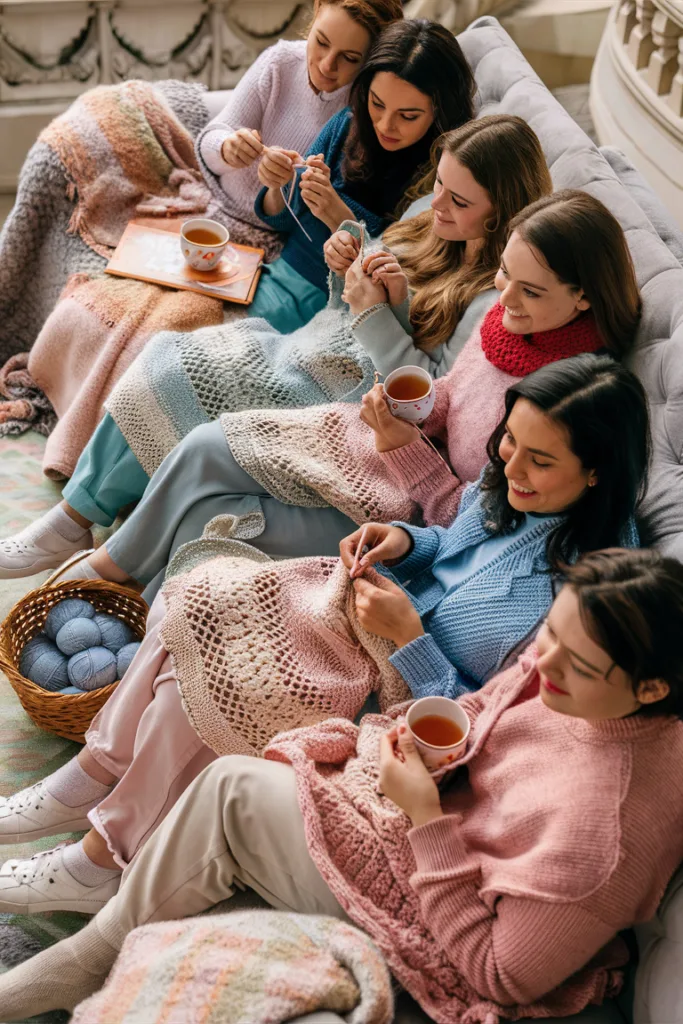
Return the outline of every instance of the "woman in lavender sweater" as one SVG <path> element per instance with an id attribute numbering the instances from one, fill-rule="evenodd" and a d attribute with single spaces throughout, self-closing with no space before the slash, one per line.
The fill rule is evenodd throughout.
<path id="1" fill-rule="evenodd" d="M 270 175 L 280 174 L 284 183 L 291 176 L 292 152 L 305 153 L 329 119 L 348 104 L 350 85 L 360 70 L 375 39 L 386 25 L 403 18 L 401 0 L 315 0 L 312 23 L 305 41 L 281 41 L 263 52 L 239 81 L 223 111 L 206 126 L 197 138 L 196 153 L 209 187 L 225 212 L 226 222 L 235 241 L 264 247 L 271 258 L 279 251 L 278 235 L 267 229 L 254 210 L 254 200 L 260 188 L 259 171 L 261 164 Z"/>

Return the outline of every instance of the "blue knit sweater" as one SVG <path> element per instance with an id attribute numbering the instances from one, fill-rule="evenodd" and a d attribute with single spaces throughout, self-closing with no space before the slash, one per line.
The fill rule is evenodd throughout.
<path id="1" fill-rule="evenodd" d="M 263 207 L 263 200 L 267 190 L 263 188 L 256 199 L 255 209 L 258 216 L 272 229 L 288 236 L 280 257 L 307 280 L 322 291 L 327 292 L 328 270 L 323 257 L 323 246 L 331 233 L 327 226 L 310 211 L 302 199 L 298 185 L 303 169 L 297 172 L 297 182 L 291 202 L 292 209 L 313 240 L 309 241 L 286 207 L 281 213 L 273 216 L 267 214 Z M 342 171 L 343 151 L 351 123 L 351 113 L 348 107 L 332 117 L 323 128 L 305 156 L 323 154 L 326 165 L 330 168 L 332 186 L 343 201 L 352 211 L 355 220 L 365 222 L 368 232 L 373 237 L 380 234 L 387 225 L 387 221 L 347 195 Z M 289 183 L 284 190 L 289 197 Z"/>
<path id="2" fill-rule="evenodd" d="M 437 526 L 422 528 L 395 522 L 411 535 L 415 547 L 400 564 L 381 572 L 404 587 L 422 620 L 425 633 L 394 653 L 390 659 L 409 685 L 415 698 L 438 695 L 455 698 L 468 690 L 477 689 L 498 670 L 506 658 L 533 635 L 553 601 L 553 578 L 546 559 L 547 536 L 559 522 L 559 517 L 539 518 L 538 524 L 517 539 L 511 537 L 511 544 L 445 595 L 443 588 L 433 575 L 433 567 L 442 561 L 488 539 L 479 483 L 474 483 L 464 491 L 457 517 L 448 529 Z M 638 547 L 638 535 L 633 519 L 621 541 L 622 546 Z"/>

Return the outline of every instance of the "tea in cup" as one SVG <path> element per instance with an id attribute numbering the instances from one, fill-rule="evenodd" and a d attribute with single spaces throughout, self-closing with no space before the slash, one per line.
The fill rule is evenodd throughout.
<path id="1" fill-rule="evenodd" d="M 181 228 L 180 239 L 181 250 L 186 263 L 194 270 L 203 271 L 215 270 L 229 242 L 229 232 L 223 225 L 216 221 L 204 218 L 194 218 L 183 223 Z"/>
<path id="2" fill-rule="evenodd" d="M 470 729 L 469 718 L 458 702 L 444 697 L 427 697 L 415 701 L 407 711 L 406 721 L 419 754 L 428 770 L 435 771 L 458 761 L 465 752 Z"/>
<path id="3" fill-rule="evenodd" d="M 435 396 L 433 381 L 429 373 L 418 366 L 405 366 L 392 371 L 385 379 L 383 387 L 389 410 L 396 417 L 414 423 L 421 423 L 428 417 L 434 408 Z"/>

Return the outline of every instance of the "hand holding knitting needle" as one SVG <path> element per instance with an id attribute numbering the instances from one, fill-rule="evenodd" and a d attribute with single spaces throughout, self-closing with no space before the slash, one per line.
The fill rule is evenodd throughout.
<path id="1" fill-rule="evenodd" d="M 361 576 L 365 569 L 379 562 L 386 564 L 401 558 L 410 551 L 412 544 L 411 536 L 402 528 L 380 523 L 370 523 L 341 540 L 340 545 L 340 559 L 349 570 L 351 580 Z"/>
<path id="2" fill-rule="evenodd" d="M 344 278 L 348 269 L 356 259 L 360 251 L 360 240 L 344 229 L 334 232 L 323 246 L 326 264 L 338 277 Z"/>
<path id="3" fill-rule="evenodd" d="M 221 149 L 222 158 L 231 168 L 240 169 L 250 166 L 264 150 L 259 131 L 246 128 L 240 128 L 225 139 Z"/>
<path id="4" fill-rule="evenodd" d="M 301 197 L 310 211 L 332 231 L 336 231 L 342 221 L 346 219 L 353 219 L 353 213 L 340 197 L 332 185 L 330 168 L 325 164 L 322 154 L 308 156 L 306 160 L 307 167 L 301 177 L 300 185 Z"/>
<path id="5" fill-rule="evenodd" d="M 289 183 L 294 172 L 295 165 L 301 165 L 304 161 L 298 152 L 277 147 L 265 147 L 258 169 L 258 176 L 261 183 L 269 189 L 279 189 Z"/>

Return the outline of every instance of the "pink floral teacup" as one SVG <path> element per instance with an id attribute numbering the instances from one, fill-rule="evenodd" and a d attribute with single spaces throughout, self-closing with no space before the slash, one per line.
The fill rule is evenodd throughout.
<path id="1" fill-rule="evenodd" d="M 194 218 L 183 223 L 180 235 L 180 243 L 182 254 L 187 264 L 193 269 L 199 271 L 212 271 L 217 267 L 229 242 L 229 232 L 223 225 L 216 221 L 205 218 Z"/>
<path id="2" fill-rule="evenodd" d="M 432 378 L 426 370 L 416 366 L 403 366 L 393 371 L 386 377 L 383 386 L 389 410 L 396 417 L 414 423 L 422 423 L 432 412 L 435 402 L 435 393 Z"/>

